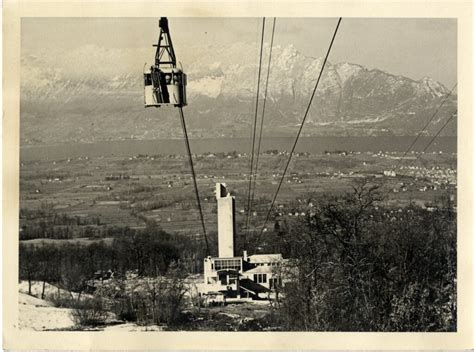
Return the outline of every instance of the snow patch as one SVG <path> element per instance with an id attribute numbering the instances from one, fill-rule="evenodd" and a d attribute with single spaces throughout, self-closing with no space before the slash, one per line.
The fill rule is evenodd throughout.
<path id="1" fill-rule="evenodd" d="M 347 63 L 339 63 L 335 65 L 335 69 L 340 79 L 342 86 L 349 78 L 358 73 L 363 69 L 361 66 L 353 64 Z"/>
<path id="2" fill-rule="evenodd" d="M 215 98 L 220 95 L 223 81 L 223 77 L 206 77 L 198 80 L 188 82 L 188 89 L 190 94 L 201 95 L 207 96 L 213 98 Z"/>

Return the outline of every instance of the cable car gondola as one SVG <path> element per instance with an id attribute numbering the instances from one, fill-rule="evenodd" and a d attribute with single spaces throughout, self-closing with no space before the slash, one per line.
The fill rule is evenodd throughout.
<path id="1" fill-rule="evenodd" d="M 155 64 L 144 71 L 144 89 L 145 107 L 152 107 L 169 106 L 182 107 L 187 105 L 186 96 L 186 74 L 176 66 L 176 59 L 169 31 L 168 22 L 166 17 L 162 17 L 159 21 L 160 33 L 157 46 L 155 57 Z"/>

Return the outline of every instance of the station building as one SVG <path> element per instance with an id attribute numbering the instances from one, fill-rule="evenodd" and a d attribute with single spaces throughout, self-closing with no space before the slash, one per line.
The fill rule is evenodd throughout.
<path id="1" fill-rule="evenodd" d="M 277 286 L 283 284 L 282 277 L 282 266 L 285 262 L 281 254 L 258 254 L 250 255 L 244 250 L 241 256 L 236 256 L 235 249 L 235 198 L 226 190 L 226 184 L 216 183 L 216 192 L 218 219 L 218 256 L 204 258 L 204 281 L 199 290 L 202 295 L 222 295 L 227 299 L 265 299 L 270 297 Z"/>

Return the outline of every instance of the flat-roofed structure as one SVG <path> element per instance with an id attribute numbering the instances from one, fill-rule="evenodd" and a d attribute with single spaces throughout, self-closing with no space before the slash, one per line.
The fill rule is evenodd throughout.
<path id="1" fill-rule="evenodd" d="M 204 282 L 199 289 L 200 293 L 205 295 L 215 292 L 221 292 L 228 298 L 240 298 L 259 299 L 266 298 L 277 285 L 282 285 L 281 272 L 281 265 L 285 262 L 281 254 L 260 254 L 248 255 L 245 250 L 241 256 L 235 256 L 235 200 L 228 191 L 225 184 L 216 183 L 216 194 L 218 214 L 218 256 L 204 258 Z"/>

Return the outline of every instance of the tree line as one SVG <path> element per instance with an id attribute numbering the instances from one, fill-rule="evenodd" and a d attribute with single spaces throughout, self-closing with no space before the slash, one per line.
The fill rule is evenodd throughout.
<path id="1" fill-rule="evenodd" d="M 36 244 L 20 243 L 19 254 L 20 280 L 28 280 L 31 294 L 31 282 L 36 281 L 54 284 L 69 291 L 82 292 L 87 289 L 87 281 L 93 279 L 97 273 L 103 273 L 109 270 L 113 272 L 115 277 L 124 277 L 128 271 L 133 271 L 139 276 L 158 276 L 167 271 L 170 264 L 179 259 L 192 258 L 186 255 L 194 250 L 189 242 L 180 240 L 157 228 L 141 230 L 129 230 L 109 242 L 100 241 L 89 243 L 74 243 L 66 242 L 58 244 L 45 242 Z"/>
<path id="2" fill-rule="evenodd" d="M 31 210 L 22 208 L 20 211 L 20 222 L 21 224 L 19 237 L 20 241 L 40 238 L 61 239 L 70 239 L 74 237 L 103 237 L 105 229 L 102 228 L 100 217 L 89 217 L 71 216 L 54 212 L 52 209 L 46 209 Z"/>
<path id="3" fill-rule="evenodd" d="M 456 331 L 456 214 L 448 197 L 441 200 L 442 206 L 432 212 L 413 205 L 400 209 L 384 206 L 379 186 L 359 184 L 353 187 L 353 191 L 342 196 L 325 198 L 308 210 L 306 217 L 285 222 L 277 227 L 278 248 L 290 259 L 287 277 L 291 282 L 282 289 L 275 305 L 280 325 L 287 330 L 330 331 Z"/>

